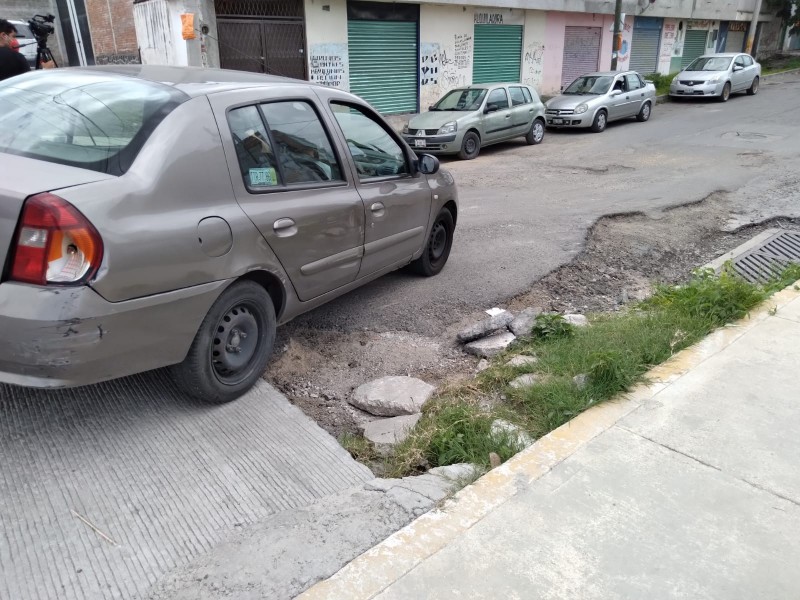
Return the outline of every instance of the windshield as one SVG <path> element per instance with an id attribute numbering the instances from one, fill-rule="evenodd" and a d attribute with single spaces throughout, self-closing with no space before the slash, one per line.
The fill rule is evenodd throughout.
<path id="1" fill-rule="evenodd" d="M 176 107 L 189 97 L 169 87 L 132 78 L 65 73 L 34 73 L 8 79 L 0 84 L 0 152 L 20 155 L 55 163 L 79 167 L 114 175 L 122 175 L 128 170 L 139 151 L 156 126 Z"/>
<path id="2" fill-rule="evenodd" d="M 562 92 L 565 95 L 583 95 L 587 94 L 594 95 L 601 95 L 607 93 L 613 81 L 613 77 L 609 76 L 584 76 L 577 79 Z"/>
<path id="3" fill-rule="evenodd" d="M 458 89 L 450 92 L 432 107 L 431 110 L 436 111 L 474 111 L 479 109 L 487 92 L 487 89 Z"/>
<path id="4" fill-rule="evenodd" d="M 729 68 L 732 58 L 730 57 L 700 57 L 690 64 L 684 71 L 725 71 Z"/>

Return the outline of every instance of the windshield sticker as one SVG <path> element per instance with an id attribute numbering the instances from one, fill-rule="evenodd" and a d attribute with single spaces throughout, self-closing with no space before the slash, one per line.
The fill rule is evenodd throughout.
<path id="1" fill-rule="evenodd" d="M 249 171 L 250 184 L 254 187 L 259 186 L 276 186 L 278 183 L 276 170 L 273 168 L 251 168 Z"/>

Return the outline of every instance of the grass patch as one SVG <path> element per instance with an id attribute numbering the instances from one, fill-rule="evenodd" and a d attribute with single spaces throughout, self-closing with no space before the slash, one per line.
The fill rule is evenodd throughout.
<path id="1" fill-rule="evenodd" d="M 774 60 L 766 61 L 762 66 L 762 74 L 765 75 L 782 72 L 788 70 L 796 69 L 800 68 L 800 57 L 793 57 L 785 58 L 785 57 L 778 60 Z"/>
<path id="2" fill-rule="evenodd" d="M 467 385 L 448 389 L 427 404 L 422 418 L 411 435 L 388 459 L 387 470 L 393 476 L 402 476 L 436 466 L 465 462 L 488 466 L 490 453 L 495 452 L 504 461 L 520 450 L 520 442 L 514 434 L 492 432 L 492 422 L 500 418 L 510 421 L 535 438 L 543 436 L 588 408 L 628 390 L 642 379 L 648 370 L 705 337 L 716 328 L 739 319 L 774 292 L 800 279 L 800 265 L 793 265 L 766 286 L 753 285 L 737 277 L 729 264 L 719 276 L 708 270 L 696 272 L 687 284 L 680 286 L 659 286 L 651 298 L 623 313 L 595 316 L 590 327 L 574 327 L 556 315 L 539 315 L 530 336 L 517 341 L 510 352 L 494 360 L 494 364 Z M 522 373 L 537 373 L 540 382 L 521 389 L 511 388 L 509 383 Z M 512 354 L 535 355 L 539 360 L 533 364 L 512 367 L 505 363 Z"/>
<path id="3" fill-rule="evenodd" d="M 348 451 L 353 458 L 365 464 L 380 460 L 383 458 L 376 450 L 372 442 L 361 436 L 345 433 L 340 437 L 339 441 L 340 445 Z"/>
<path id="4" fill-rule="evenodd" d="M 644 79 L 652 82 L 656 88 L 656 95 L 665 95 L 669 93 L 669 90 L 672 79 L 676 76 L 678 72 L 674 72 L 666 75 L 655 73 L 644 76 Z"/>

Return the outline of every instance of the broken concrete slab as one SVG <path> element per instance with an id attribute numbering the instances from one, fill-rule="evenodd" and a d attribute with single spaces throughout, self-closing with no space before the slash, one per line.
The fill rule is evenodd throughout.
<path id="1" fill-rule="evenodd" d="M 589 326 L 589 321 L 585 315 L 577 314 L 565 314 L 563 316 L 564 320 L 574 326 L 579 327 Z"/>
<path id="2" fill-rule="evenodd" d="M 531 307 L 525 309 L 516 316 L 509 326 L 509 330 L 517 336 L 525 336 L 529 335 L 538 315 L 544 311 L 539 307 Z"/>
<path id="3" fill-rule="evenodd" d="M 510 382 L 509 386 L 515 389 L 520 389 L 532 386 L 538 382 L 540 378 L 540 376 L 536 374 L 525 374 L 516 378 Z"/>
<path id="4" fill-rule="evenodd" d="M 538 358 L 534 356 L 522 355 L 517 355 L 512 358 L 508 361 L 506 363 L 507 366 L 519 367 L 526 366 L 532 366 L 538 362 Z"/>
<path id="5" fill-rule="evenodd" d="M 481 359 L 478 364 L 476 370 L 479 373 L 487 369 L 491 366 L 491 364 L 488 360 L 484 359 Z"/>
<path id="6" fill-rule="evenodd" d="M 517 425 L 502 419 L 496 419 L 491 426 L 491 435 L 495 438 L 499 438 L 506 439 L 512 442 L 521 450 L 532 445 L 535 441 L 530 435 Z"/>
<path id="7" fill-rule="evenodd" d="M 516 338 L 511 332 L 503 332 L 478 340 L 469 343 L 465 345 L 464 349 L 467 353 L 485 358 L 490 358 L 503 352 Z"/>
<path id="8" fill-rule="evenodd" d="M 468 327 L 457 334 L 458 341 L 464 343 L 483 338 L 499 330 L 505 329 L 514 319 L 514 315 L 507 311 L 503 311 Z"/>
<path id="9" fill-rule="evenodd" d="M 367 424 L 364 428 L 364 437 L 374 443 L 381 445 L 395 445 L 405 440 L 421 417 L 420 412 L 412 415 L 404 415 L 373 421 Z"/>
<path id="10" fill-rule="evenodd" d="M 474 480 L 483 473 L 483 469 L 477 465 L 469 463 L 460 463 L 456 464 L 438 467 L 429 470 L 428 473 L 445 479 L 452 482 L 463 484 Z"/>
<path id="11" fill-rule="evenodd" d="M 415 414 L 421 411 L 422 407 L 435 391 L 434 387 L 417 378 L 402 376 L 388 376 L 369 382 L 358 387 L 348 400 L 350 404 L 374 415 L 390 417 Z"/>

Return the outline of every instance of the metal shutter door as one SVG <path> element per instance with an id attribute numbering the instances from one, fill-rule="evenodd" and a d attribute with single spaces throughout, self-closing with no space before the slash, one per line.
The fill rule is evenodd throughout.
<path id="1" fill-rule="evenodd" d="M 744 47 L 745 42 L 746 32 L 742 31 L 728 31 L 724 52 L 742 52 Z"/>
<path id="2" fill-rule="evenodd" d="M 562 74 L 562 85 L 567 86 L 578 77 L 587 73 L 597 71 L 599 62 L 599 58 L 601 38 L 601 28 L 579 27 L 573 27 L 567 26 L 565 30 L 565 35 Z"/>
<path id="3" fill-rule="evenodd" d="M 366 100 L 383 114 L 409 113 L 417 111 L 418 75 L 417 23 L 411 22 L 377 21 L 363 21 L 349 20 L 348 25 L 349 63 L 350 75 L 350 91 Z"/>
<path id="4" fill-rule="evenodd" d="M 481 84 L 503 82 L 519 82 L 521 71 L 522 33 L 522 26 L 506 25 L 474 25 L 474 45 L 473 84 Z"/>
<path id="5" fill-rule="evenodd" d="M 657 72 L 658 52 L 660 43 L 661 29 L 634 29 L 632 39 L 630 63 L 630 69 L 645 75 L 651 74 Z"/>
<path id="6" fill-rule="evenodd" d="M 681 61 L 681 68 L 685 68 L 695 59 L 705 53 L 708 34 L 707 30 L 688 30 L 686 33 L 683 50 L 683 55 Z"/>

